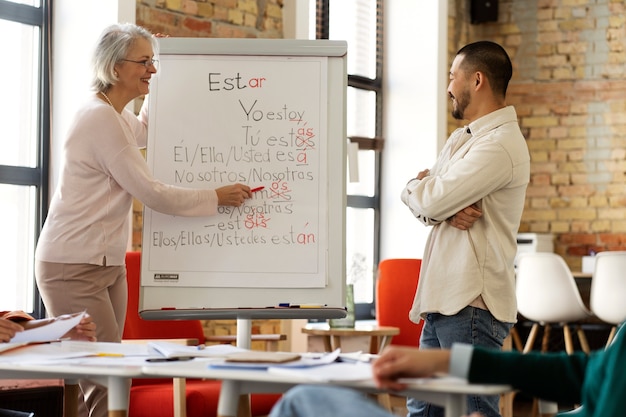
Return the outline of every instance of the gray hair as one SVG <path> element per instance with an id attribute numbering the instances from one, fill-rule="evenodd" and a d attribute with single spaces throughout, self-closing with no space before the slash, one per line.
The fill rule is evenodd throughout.
<path id="1" fill-rule="evenodd" d="M 131 23 L 123 23 L 121 24 L 114 24 L 104 29 L 96 45 L 93 57 L 93 66 L 94 74 L 92 84 L 92 88 L 99 92 L 104 92 L 114 85 L 118 79 L 114 72 L 114 65 L 126 57 L 128 50 L 137 39 L 143 38 L 149 41 L 152 45 L 154 53 L 157 54 L 158 50 L 158 42 L 147 29 Z"/>

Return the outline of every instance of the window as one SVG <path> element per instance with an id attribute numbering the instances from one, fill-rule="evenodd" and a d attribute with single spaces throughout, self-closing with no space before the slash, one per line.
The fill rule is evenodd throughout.
<path id="1" fill-rule="evenodd" d="M 43 314 L 34 279 L 34 249 L 47 207 L 47 161 L 49 137 L 48 56 L 48 46 L 49 8 L 48 1 L 31 0 L 13 1 L 0 0 L 0 37 L 5 40 L 0 45 L 0 55 L 5 63 L 0 68 L 0 79 L 5 80 L 3 84 L 3 98 L 0 102 L 0 138 L 2 145 L 0 160 L 0 227 L 3 232 L 0 248 L 0 263 L 3 267 L 0 306 L 1 310 L 18 309 L 33 313 L 40 318 Z"/>
<path id="2" fill-rule="evenodd" d="M 383 142 L 381 138 L 382 126 L 382 0 L 318 0 L 317 7 L 317 39 L 346 40 L 348 44 L 347 134 L 350 142 L 358 144 L 359 181 L 347 184 L 346 241 L 346 273 L 348 281 L 355 284 L 356 319 L 374 318 L 374 296 L 376 269 L 379 258 L 378 250 L 380 214 L 380 159 Z"/>

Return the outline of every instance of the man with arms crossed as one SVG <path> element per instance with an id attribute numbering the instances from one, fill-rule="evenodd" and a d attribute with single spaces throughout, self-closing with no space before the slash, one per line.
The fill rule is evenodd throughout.
<path id="1" fill-rule="evenodd" d="M 449 348 L 456 342 L 500 349 L 517 317 L 514 270 L 514 259 L 517 251 L 516 238 L 523 209 L 530 168 L 530 158 L 525 140 L 520 130 L 514 108 L 505 104 L 506 90 L 512 75 L 512 65 L 506 51 L 495 42 L 481 41 L 467 45 L 459 50 L 451 66 L 448 94 L 452 101 L 453 118 L 469 121 L 467 125 L 454 131 L 448 139 L 432 169 L 421 172 L 407 184 L 402 193 L 402 200 L 419 220 L 432 228 L 424 252 L 418 288 L 410 315 L 412 321 L 426 320 L 420 341 L 421 349 Z M 499 416 L 498 396 L 469 396 L 467 410 L 480 412 L 488 417 Z M 410 417 L 443 416 L 443 409 L 411 398 L 407 402 Z"/>

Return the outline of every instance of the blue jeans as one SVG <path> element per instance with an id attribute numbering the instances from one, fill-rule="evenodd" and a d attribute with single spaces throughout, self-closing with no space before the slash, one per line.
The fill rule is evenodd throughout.
<path id="1" fill-rule="evenodd" d="M 385 417 L 396 417 L 382 408 L 374 401 L 359 391 L 343 387 L 323 385 L 300 385 L 289 390 L 273 408 L 269 417 Z"/>
<path id="2" fill-rule="evenodd" d="M 463 343 L 497 349 L 501 349 L 504 339 L 508 334 L 513 324 L 499 321 L 493 317 L 489 311 L 469 306 L 452 316 L 447 316 L 436 313 L 427 314 L 420 340 L 420 349 L 451 348 L 453 343 Z M 495 417 L 500 416 L 499 409 L 499 395 L 494 396 L 468 396 L 468 414 L 477 411 L 488 417 Z M 407 398 L 408 417 L 444 417 L 444 412 L 443 408 L 412 398 Z"/>

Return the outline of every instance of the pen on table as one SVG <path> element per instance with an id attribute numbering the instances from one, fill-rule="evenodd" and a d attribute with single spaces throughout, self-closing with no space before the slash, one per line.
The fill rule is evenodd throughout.
<path id="1" fill-rule="evenodd" d="M 188 361 L 194 359 L 194 357 L 192 356 L 186 356 L 184 357 L 176 357 L 164 358 L 166 357 L 160 358 L 150 358 L 146 359 L 146 361 L 151 362 L 160 362 L 181 361 Z"/>
<path id="2" fill-rule="evenodd" d="M 108 353 L 100 352 L 102 353 L 97 353 L 93 356 L 100 357 L 124 357 L 124 354 L 118 353 Z"/>
<path id="3" fill-rule="evenodd" d="M 380 356 L 379 355 L 373 354 L 361 354 L 357 356 L 339 355 L 336 362 L 357 363 L 371 363 Z"/>
<path id="4" fill-rule="evenodd" d="M 258 186 L 260 187 L 253 188 L 249 191 L 252 193 L 263 190 L 266 187 L 262 186 Z"/>

